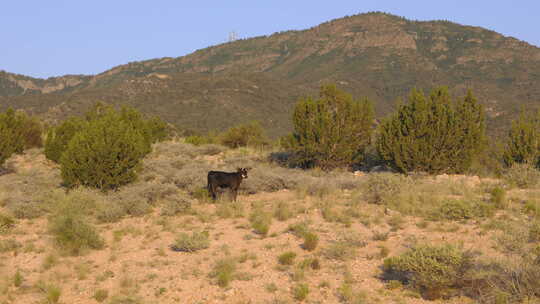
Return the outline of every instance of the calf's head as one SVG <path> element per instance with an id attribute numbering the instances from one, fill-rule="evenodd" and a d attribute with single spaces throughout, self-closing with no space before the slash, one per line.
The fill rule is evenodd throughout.
<path id="1" fill-rule="evenodd" d="M 237 173 L 239 173 L 241 175 L 242 179 L 247 179 L 248 175 L 247 176 L 248 170 L 252 169 L 250 168 L 237 168 Z"/>

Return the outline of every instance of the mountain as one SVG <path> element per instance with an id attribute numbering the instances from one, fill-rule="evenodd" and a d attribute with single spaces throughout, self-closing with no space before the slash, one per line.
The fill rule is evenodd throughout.
<path id="1" fill-rule="evenodd" d="M 488 118 L 488 129 L 493 134 L 498 134 L 506 128 L 522 107 L 536 107 L 540 105 L 540 48 L 480 27 L 465 26 L 446 21 L 413 21 L 383 13 L 368 13 L 333 20 L 307 30 L 282 32 L 260 37 L 239 40 L 206 48 L 182 57 L 153 59 L 119 66 L 94 76 L 72 75 L 42 80 L 4 72 L 0 72 L 0 105 L 26 109 L 52 120 L 60 119 L 68 115 L 83 112 L 96 101 L 132 105 L 150 114 L 156 114 L 183 129 L 198 131 L 218 130 L 251 120 L 260 120 L 272 136 L 282 135 L 291 130 L 290 118 L 293 106 L 300 96 L 315 95 L 321 84 L 333 82 L 357 98 L 367 96 L 373 101 L 379 117 L 391 112 L 397 98 L 405 97 L 412 87 L 428 90 L 436 85 L 448 85 L 455 96 L 462 96 L 469 87 L 486 107 Z"/>

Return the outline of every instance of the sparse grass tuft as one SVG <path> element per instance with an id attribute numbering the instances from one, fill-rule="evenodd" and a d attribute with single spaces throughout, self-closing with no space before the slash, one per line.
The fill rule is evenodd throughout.
<path id="1" fill-rule="evenodd" d="M 498 209 L 505 209 L 507 204 L 506 197 L 506 190 L 503 188 L 498 186 L 493 188 L 490 192 L 490 202 Z"/>
<path id="2" fill-rule="evenodd" d="M 0 213 L 0 234 L 4 233 L 8 231 L 15 226 L 15 220 L 9 215 L 5 215 L 7 214 Z"/>
<path id="3" fill-rule="evenodd" d="M 0 253 L 12 251 L 16 251 L 18 249 L 22 247 L 22 246 L 19 242 L 14 239 L 2 239 L 4 240 L 0 240 Z"/>
<path id="4" fill-rule="evenodd" d="M 170 198 L 167 199 L 161 210 L 161 215 L 168 216 L 174 216 L 180 214 L 187 214 L 192 211 L 191 206 L 191 202 L 188 197 L 182 196 L 175 196 L 174 199 Z"/>
<path id="5" fill-rule="evenodd" d="M 369 203 L 382 204 L 386 204 L 397 196 L 408 183 L 409 181 L 405 176 L 397 174 L 387 173 L 373 173 L 369 174 L 366 182 L 364 192 L 363 191 L 365 200 Z"/>
<path id="6" fill-rule="evenodd" d="M 175 244 L 171 246 L 171 249 L 175 251 L 192 252 L 208 248 L 210 244 L 209 234 L 207 231 L 199 232 L 194 232 L 190 235 L 186 233 L 181 233 L 176 240 Z"/>
<path id="7" fill-rule="evenodd" d="M 307 284 L 303 283 L 298 283 L 293 289 L 293 295 L 294 299 L 299 300 L 297 301 L 302 301 L 306 299 L 309 293 L 309 288 Z"/>
<path id="8" fill-rule="evenodd" d="M 304 242 L 302 246 L 303 248 L 304 249 L 308 251 L 312 251 L 316 249 L 317 245 L 318 245 L 319 239 L 318 235 L 313 232 L 309 231 L 307 233 L 306 231 L 303 235 Z"/>
<path id="9" fill-rule="evenodd" d="M 532 188 L 536 186 L 540 181 L 540 171 L 535 168 L 532 164 L 526 163 L 514 163 L 507 171 L 503 177 L 508 184 L 522 188 Z"/>
<path id="10" fill-rule="evenodd" d="M 100 249 L 104 247 L 104 242 L 94 227 L 89 223 L 83 215 L 73 207 L 61 208 L 49 218 L 49 230 L 54 236 L 56 245 L 62 250 L 71 255 L 79 255 L 88 249 Z"/>
<path id="11" fill-rule="evenodd" d="M 93 297 L 97 302 L 101 303 L 107 299 L 108 295 L 109 295 L 108 290 L 103 289 L 99 289 L 97 290 L 96 290 L 93 296 Z"/>
<path id="12" fill-rule="evenodd" d="M 537 220 L 533 222 L 529 229 L 529 242 L 540 242 L 540 220 Z"/>
<path id="13" fill-rule="evenodd" d="M 24 280 L 22 275 L 19 269 L 18 268 L 14 276 L 13 281 L 13 285 L 16 287 L 20 287 L 22 284 Z"/>
<path id="14" fill-rule="evenodd" d="M 293 217 L 294 216 L 293 211 L 289 203 L 285 201 L 279 201 L 276 206 L 275 210 L 274 211 L 274 217 L 280 221 L 285 221 Z"/>
<path id="15" fill-rule="evenodd" d="M 230 283 L 234 278 L 236 270 L 236 261 L 231 258 L 224 258 L 226 259 L 221 259 L 217 261 L 213 268 L 213 269 L 209 275 L 211 278 L 215 278 L 218 285 L 223 288 L 228 287 Z"/>
<path id="16" fill-rule="evenodd" d="M 221 218 L 239 218 L 244 217 L 245 212 L 243 203 L 238 201 L 234 201 L 230 202 L 221 202 L 216 208 L 216 215 Z"/>
<path id="17" fill-rule="evenodd" d="M 367 297 L 365 293 L 366 292 L 355 292 L 352 286 L 349 282 L 345 282 L 338 288 L 337 293 L 339 298 L 342 303 L 351 304 L 361 304 L 365 303 Z"/>
<path id="18" fill-rule="evenodd" d="M 269 231 L 272 220 L 272 215 L 258 208 L 256 208 L 252 213 L 250 216 L 250 221 L 252 229 L 253 227 L 254 232 L 264 237 L 266 237 Z"/>
<path id="19" fill-rule="evenodd" d="M 284 265 L 292 265 L 294 264 L 294 260 L 296 257 L 296 253 L 291 251 L 286 251 L 288 252 L 282 253 L 283 254 L 279 255 L 278 260 L 279 264 Z"/>
<path id="20" fill-rule="evenodd" d="M 323 249 L 322 253 L 325 258 L 332 260 L 336 260 L 343 261 L 351 259 L 356 256 L 356 250 L 349 242 L 343 241 L 337 241 L 332 243 L 327 247 Z"/>

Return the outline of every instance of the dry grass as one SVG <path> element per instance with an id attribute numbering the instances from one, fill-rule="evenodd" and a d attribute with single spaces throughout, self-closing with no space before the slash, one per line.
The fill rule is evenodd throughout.
<path id="1" fill-rule="evenodd" d="M 536 300 L 536 247 L 539 237 L 540 189 L 509 189 L 502 181 L 459 176 L 407 177 L 391 174 L 355 176 L 351 172 L 286 169 L 268 161 L 268 152 L 251 149 L 227 150 L 220 146 L 194 146 L 178 141 L 159 143 L 146 159 L 138 181 L 109 194 L 79 188 L 66 194 L 61 187 L 57 167 L 43 159 L 39 150 L 8 160 L 14 172 L 0 177 L 0 303 L 211 303 L 292 303 L 300 300 L 309 303 L 431 303 L 402 285 L 382 280 L 380 276 L 383 258 L 399 256 L 417 244 L 438 244 L 449 242 L 482 252 L 474 262 L 475 282 L 485 284 L 481 293 L 465 288 L 441 303 L 494 302 L 489 300 L 502 294 L 513 303 Z M 204 194 L 207 170 L 234 170 L 236 166 L 252 166 L 249 177 L 242 185 L 237 202 L 228 202 L 226 194 L 217 203 L 209 203 Z M 71 229 L 68 222 L 80 223 L 84 229 Z M 514 282 L 520 289 L 512 289 L 508 282 Z M 92 246 L 95 240 L 101 240 L 101 246 Z M 178 252 L 167 248 L 182 248 Z"/>

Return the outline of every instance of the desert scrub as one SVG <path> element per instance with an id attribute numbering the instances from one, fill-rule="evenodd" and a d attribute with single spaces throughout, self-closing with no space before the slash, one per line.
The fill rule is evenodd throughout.
<path id="1" fill-rule="evenodd" d="M 94 227 L 89 221 L 88 217 L 84 213 L 86 206 L 77 204 L 77 201 L 67 199 L 58 203 L 52 215 L 48 218 L 49 231 L 54 237 L 55 243 L 60 249 L 69 254 L 74 255 L 80 255 L 88 249 L 100 249 L 104 247 L 104 242 Z"/>
<path id="2" fill-rule="evenodd" d="M 36 287 L 44 294 L 45 298 L 45 303 L 50 304 L 59 303 L 59 302 L 62 292 L 61 288 L 54 284 L 50 283 L 46 283 L 42 281 L 41 281 L 36 284 Z"/>
<path id="3" fill-rule="evenodd" d="M 144 132 L 133 125 L 134 121 L 126 121 L 123 117 L 124 112 L 118 112 L 111 108 L 106 108 L 96 112 L 95 117 L 89 120 L 88 125 L 74 135 L 68 144 L 60 159 L 61 171 L 62 178 L 65 186 L 70 187 L 81 185 L 100 189 L 104 191 L 111 190 L 132 182 L 136 179 L 138 170 L 140 170 L 142 158 L 151 151 L 150 144 L 145 136 Z"/>
<path id="4" fill-rule="evenodd" d="M 22 246 L 19 242 L 14 239 L 2 239 L 4 240 L 0 240 L 0 253 L 12 251 L 16 251 L 18 249 L 22 247 Z"/>
<path id="5" fill-rule="evenodd" d="M 192 211 L 191 204 L 191 200 L 186 196 L 177 196 L 175 197 L 167 198 L 161 209 L 161 215 L 168 216 L 174 216 L 180 214 L 188 214 Z"/>
<path id="6" fill-rule="evenodd" d="M 494 208 L 503 209 L 506 207 L 507 203 L 506 194 L 506 190 L 503 188 L 498 186 L 493 188 L 490 192 L 490 202 L 496 207 Z"/>
<path id="7" fill-rule="evenodd" d="M 529 242 L 540 242 L 540 220 L 537 220 L 533 222 L 529 229 Z"/>
<path id="8" fill-rule="evenodd" d="M 103 289 L 100 289 L 96 290 L 93 296 L 93 297 L 97 302 L 102 303 L 107 298 L 109 294 L 107 290 Z"/>
<path id="9" fill-rule="evenodd" d="M 476 217 L 488 217 L 494 214 L 495 208 L 493 204 L 483 202 L 474 200 L 471 201 L 462 199 L 460 200 L 453 199 L 449 199 L 442 202 L 439 208 L 434 211 L 432 218 L 436 219 L 457 220 L 463 220 L 470 219 Z"/>
<path id="10" fill-rule="evenodd" d="M 422 293 L 425 298 L 432 299 L 436 299 L 445 296 L 450 295 L 453 289 L 459 289 L 464 283 L 463 279 L 467 270 L 472 267 L 472 255 L 456 246 L 448 244 L 434 246 L 430 245 L 423 245 L 417 246 L 399 256 L 389 258 L 385 259 L 383 268 L 384 272 L 383 277 L 387 280 L 398 280 L 412 288 Z"/>
<path id="11" fill-rule="evenodd" d="M 519 188 L 533 188 L 539 184 L 540 180 L 540 171 L 531 164 L 527 163 L 515 163 L 504 173 L 503 178 L 508 184 L 512 186 L 516 186 Z"/>
<path id="12" fill-rule="evenodd" d="M 266 237 L 269 231 L 272 220 L 272 218 L 271 214 L 264 211 L 262 209 L 256 208 L 252 213 L 250 216 L 250 222 L 254 232 L 264 237 Z"/>
<path id="13" fill-rule="evenodd" d="M 289 219 L 294 216 L 291 206 L 288 202 L 284 201 L 279 201 L 276 206 L 274 210 L 274 217 L 280 221 L 285 221 Z"/>
<path id="14" fill-rule="evenodd" d="M 216 209 L 216 215 L 221 218 L 240 218 L 244 217 L 244 204 L 241 202 L 235 201 L 231 201 L 233 202 L 223 202 L 219 203 Z"/>
<path id="15" fill-rule="evenodd" d="M 302 301 L 306 299 L 309 293 L 309 288 L 307 284 L 303 283 L 298 283 L 293 289 L 293 295 L 294 299 L 299 300 L 297 301 Z"/>
<path id="16" fill-rule="evenodd" d="M 213 270 L 210 272 L 209 277 L 215 279 L 217 285 L 223 288 L 228 287 L 234 278 L 236 270 L 236 263 L 235 259 L 229 258 L 225 258 L 217 261 L 213 267 Z"/>
<path id="17" fill-rule="evenodd" d="M 279 264 L 284 265 L 290 265 L 294 264 L 294 260 L 296 257 L 296 253 L 291 251 L 287 251 L 278 256 L 278 260 Z"/>
<path id="18" fill-rule="evenodd" d="M 15 221 L 11 216 L 6 214 L 0 213 L 0 234 L 7 232 L 15 226 Z"/>
<path id="19" fill-rule="evenodd" d="M 337 290 L 337 294 L 339 298 L 342 303 L 351 304 L 360 304 L 365 303 L 367 297 L 365 293 L 366 292 L 355 292 L 353 289 L 352 284 L 348 282 L 344 282 Z"/>
<path id="20" fill-rule="evenodd" d="M 70 117 L 57 126 L 49 129 L 45 143 L 44 149 L 44 153 L 47 158 L 57 163 L 59 162 L 63 152 L 65 151 L 69 142 L 77 132 L 81 131 L 85 126 L 86 128 L 87 121 L 79 117 Z"/>
<path id="21" fill-rule="evenodd" d="M 317 234 L 313 232 L 309 231 L 308 231 L 303 234 L 304 243 L 302 244 L 302 248 L 308 251 L 312 251 L 315 250 L 318 244 L 319 240 L 319 238 Z"/>
<path id="22" fill-rule="evenodd" d="M 15 218 L 20 219 L 32 219 L 37 218 L 45 214 L 46 212 L 45 208 L 40 204 L 36 202 L 28 201 L 24 201 L 15 202 L 8 205 L 8 210 L 13 214 Z"/>
<path id="23" fill-rule="evenodd" d="M 207 231 L 199 232 L 194 231 L 191 235 L 184 233 L 180 233 L 175 242 L 170 248 L 175 251 L 192 252 L 208 248 L 210 244 L 209 234 Z"/>
<path id="24" fill-rule="evenodd" d="M 368 177 L 363 189 L 364 194 L 364 198 L 368 203 L 383 204 L 388 204 L 391 200 L 396 198 L 405 187 L 407 187 L 410 182 L 408 178 L 400 174 L 384 173 L 370 173 Z"/>
<path id="25" fill-rule="evenodd" d="M 353 245 L 346 241 L 337 241 L 333 242 L 322 250 L 322 255 L 328 259 L 332 260 L 345 261 L 354 258 L 356 255 L 356 249 Z"/>

